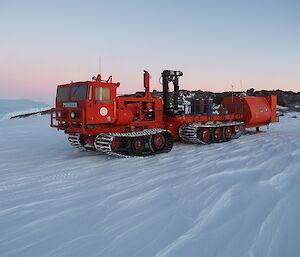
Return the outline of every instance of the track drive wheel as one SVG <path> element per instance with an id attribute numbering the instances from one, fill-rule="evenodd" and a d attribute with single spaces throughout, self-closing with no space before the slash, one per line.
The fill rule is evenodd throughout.
<path id="1" fill-rule="evenodd" d="M 202 141 L 207 144 L 210 144 L 212 141 L 211 133 L 209 128 L 203 128 L 199 130 L 197 137 Z"/>
<path id="2" fill-rule="evenodd" d="M 139 155 L 142 154 L 142 153 L 145 149 L 145 142 L 144 138 L 140 137 L 134 137 L 130 139 L 129 140 L 129 152 L 135 155 Z"/>
<path id="3" fill-rule="evenodd" d="M 112 151 L 117 151 L 120 146 L 120 140 L 117 138 L 113 138 L 111 146 Z"/>
<path id="4" fill-rule="evenodd" d="M 213 141 L 216 142 L 221 142 L 222 140 L 223 132 L 221 127 L 217 127 L 213 129 L 212 132 Z"/>
<path id="5" fill-rule="evenodd" d="M 243 133 L 245 128 L 244 125 L 237 125 L 233 127 L 233 134 L 232 138 L 236 139 L 240 137 Z"/>
<path id="6" fill-rule="evenodd" d="M 240 125 L 236 125 L 235 127 L 234 125 L 234 133 L 238 133 L 239 132 L 241 128 L 240 129 Z"/>
<path id="7" fill-rule="evenodd" d="M 232 127 L 224 127 L 223 130 L 223 139 L 224 141 L 228 141 L 231 140 L 233 134 Z"/>

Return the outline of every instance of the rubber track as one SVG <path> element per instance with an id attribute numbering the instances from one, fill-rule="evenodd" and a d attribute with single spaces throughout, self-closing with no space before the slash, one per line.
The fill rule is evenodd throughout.
<path id="1" fill-rule="evenodd" d="M 222 127 L 234 126 L 238 125 L 241 127 L 239 131 L 239 132 L 236 133 L 232 135 L 232 139 L 236 139 L 240 137 L 242 134 L 244 130 L 244 123 L 242 122 L 226 122 L 228 123 L 223 122 L 225 123 L 209 124 L 194 123 L 182 125 L 179 130 L 179 135 L 182 140 L 192 143 L 199 144 L 208 144 L 197 137 L 197 133 L 200 129 L 205 128 L 211 128 L 211 129 L 219 127 L 224 128 Z"/>
<path id="2" fill-rule="evenodd" d="M 113 156 L 127 158 L 135 156 L 147 156 L 160 153 L 167 152 L 171 151 L 171 150 L 173 146 L 173 138 L 170 131 L 162 129 L 149 129 L 141 131 L 136 132 L 120 133 L 116 133 L 100 134 L 95 138 L 94 145 L 97 150 L 103 152 L 108 155 Z M 118 138 L 119 137 L 124 138 L 143 137 L 147 139 L 146 143 L 148 143 L 150 149 L 145 151 L 142 153 L 138 155 L 133 155 L 133 154 L 129 152 L 119 153 L 121 152 L 116 152 L 112 150 L 112 143 L 114 138 Z M 151 140 L 154 135 L 158 134 L 163 132 L 166 136 L 167 142 L 166 148 L 164 150 L 160 151 L 154 151 L 151 146 Z"/>
<path id="3" fill-rule="evenodd" d="M 80 142 L 80 134 L 76 134 L 74 135 L 70 135 L 68 136 L 68 140 L 73 147 L 80 149 L 85 149 L 81 143 Z"/>
<path id="4" fill-rule="evenodd" d="M 82 135 L 78 134 L 74 134 L 76 135 L 69 135 L 68 138 L 69 143 L 70 141 L 71 146 L 72 146 L 78 149 L 83 150 L 88 150 L 90 151 L 97 150 L 93 147 L 95 146 L 86 145 L 82 145 L 80 141 L 80 136 Z"/>

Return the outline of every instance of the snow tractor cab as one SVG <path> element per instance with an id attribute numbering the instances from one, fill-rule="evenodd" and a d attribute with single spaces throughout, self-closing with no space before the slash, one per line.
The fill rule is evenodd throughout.
<path id="1" fill-rule="evenodd" d="M 225 142 L 240 137 L 245 128 L 264 126 L 276 121 L 276 96 L 233 96 L 224 98 L 219 109 L 213 109 L 213 99 L 192 99 L 191 112 L 186 112 L 179 107 L 180 94 L 179 89 L 179 78 L 184 74 L 180 71 L 164 70 L 162 74 L 162 81 L 163 87 L 162 98 L 152 96 L 150 90 L 150 74 L 144 70 L 144 93 L 137 96 L 117 96 L 117 89 L 121 84 L 113 82 L 111 76 L 106 80 L 102 80 L 100 74 L 91 81 L 74 82 L 57 87 L 56 107 L 51 110 L 51 126 L 63 131 L 69 135 L 68 139 L 72 146 L 82 149 L 95 150 L 111 155 L 120 157 L 139 156 L 144 156 L 167 152 L 171 151 L 174 140 L 181 140 L 198 144 L 205 144 Z M 168 90 L 170 82 L 174 87 L 173 93 Z"/>
<path id="2" fill-rule="evenodd" d="M 101 76 L 99 74 L 93 81 L 79 82 L 62 85 L 59 85 L 57 89 L 56 104 L 55 111 L 51 113 L 53 117 L 51 126 L 64 130 L 71 133 L 76 131 L 81 132 L 85 131 L 87 124 L 92 125 L 101 123 L 104 124 L 114 123 L 116 120 L 116 89 L 119 85 L 119 83 L 112 83 L 112 77 L 105 81 L 101 80 Z"/>

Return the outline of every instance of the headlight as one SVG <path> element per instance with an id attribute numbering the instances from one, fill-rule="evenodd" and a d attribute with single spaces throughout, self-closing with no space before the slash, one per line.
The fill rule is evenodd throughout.
<path id="1" fill-rule="evenodd" d="M 61 117 L 61 112 L 59 112 L 61 111 L 57 112 L 57 116 L 60 117 Z"/>
<path id="2" fill-rule="evenodd" d="M 75 112 L 71 112 L 70 116 L 72 116 L 70 117 L 74 119 L 76 115 L 75 116 Z"/>

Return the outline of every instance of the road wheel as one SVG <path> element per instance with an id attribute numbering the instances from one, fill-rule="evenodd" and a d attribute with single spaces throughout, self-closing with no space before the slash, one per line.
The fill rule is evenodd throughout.
<path id="1" fill-rule="evenodd" d="M 232 128 L 230 127 L 224 127 L 223 132 L 223 137 L 224 141 L 228 141 L 231 140 L 233 132 L 232 134 Z"/>
<path id="2" fill-rule="evenodd" d="M 208 129 L 210 128 L 204 128 L 200 129 L 200 130 L 198 134 L 198 138 L 203 142 L 207 144 L 211 143 L 212 139 L 210 130 Z"/>
<path id="3" fill-rule="evenodd" d="M 135 137 L 131 139 L 130 138 L 129 145 L 129 151 L 134 154 L 137 155 L 141 154 L 144 151 L 145 147 L 145 140 L 143 138 L 139 137 Z"/>
<path id="4" fill-rule="evenodd" d="M 160 151 L 164 149 L 166 145 L 166 137 L 162 134 L 155 134 L 157 135 L 153 135 L 151 141 L 151 145 L 153 150 L 156 151 Z"/>
<path id="5" fill-rule="evenodd" d="M 222 133 L 223 135 L 222 128 L 220 127 L 215 128 L 213 130 L 213 134 L 212 132 L 213 136 L 213 140 L 214 142 L 218 142 L 222 141 Z"/>

